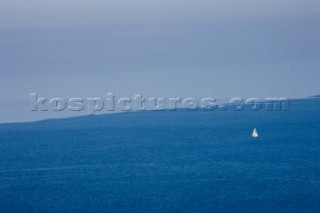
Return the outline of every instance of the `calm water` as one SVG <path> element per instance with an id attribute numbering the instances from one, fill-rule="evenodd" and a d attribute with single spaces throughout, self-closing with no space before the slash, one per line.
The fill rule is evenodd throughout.
<path id="1" fill-rule="evenodd" d="M 289 112 L 246 111 L 240 112 L 202 112 L 177 111 L 128 113 L 46 121 L 33 123 L 0 125 L 0 212 L 225 212 L 320 212 L 320 99 L 293 101 Z M 260 136 L 257 140 L 250 137 L 253 127 L 257 127 Z"/>

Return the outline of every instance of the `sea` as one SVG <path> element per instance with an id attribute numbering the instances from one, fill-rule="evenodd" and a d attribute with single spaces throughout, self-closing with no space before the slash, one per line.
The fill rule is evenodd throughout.
<path id="1" fill-rule="evenodd" d="M 231 106 L 226 110 L 191 110 L 187 109 L 120 113 L 104 115 L 94 115 L 71 118 L 46 120 L 37 122 L 0 124 L 0 212 L 112 212 L 126 213 L 131 212 L 171 212 L 175 213 L 184 212 L 273 212 L 320 212 L 320 98 L 290 100 L 290 109 L 282 110 L 236 110 Z M 252 139 L 251 134 L 255 127 L 260 137 Z"/>

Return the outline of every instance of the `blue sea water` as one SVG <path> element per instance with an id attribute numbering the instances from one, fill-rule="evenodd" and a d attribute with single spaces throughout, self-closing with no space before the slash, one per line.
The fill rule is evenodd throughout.
<path id="1" fill-rule="evenodd" d="M 256 112 L 247 110 L 236 112 L 232 110 L 222 111 L 186 111 L 136 112 L 52 120 L 38 122 L 0 125 L 0 212 L 165 212 L 316 212 L 320 211 L 320 98 L 292 101 L 290 111 L 269 111 L 261 110 Z M 255 126 L 261 136 L 255 140 L 250 135 Z"/>

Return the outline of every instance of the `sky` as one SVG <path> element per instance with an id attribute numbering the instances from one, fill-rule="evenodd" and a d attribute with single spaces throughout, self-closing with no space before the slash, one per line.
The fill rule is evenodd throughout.
<path id="1" fill-rule="evenodd" d="M 243 97 L 306 97 L 320 94 L 320 70 L 320 0 L 199 0 L 195 1 L 187 0 L 111 0 L 57 0 L 53 1 L 43 0 L 2 0 L 0 10 L 0 115 L 0 122 L 21 121 L 39 119 L 36 115 L 25 114 L 29 109 L 29 94 L 35 92 L 44 97 L 104 97 L 109 91 L 120 97 L 131 97 L 138 93 L 148 97 L 207 97 L 220 98 Z"/>

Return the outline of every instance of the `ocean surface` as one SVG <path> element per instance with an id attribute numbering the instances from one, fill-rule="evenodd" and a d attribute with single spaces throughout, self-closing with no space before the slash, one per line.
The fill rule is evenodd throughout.
<path id="1" fill-rule="evenodd" d="M 301 100 L 293 100 L 289 111 L 249 111 L 220 110 L 210 111 L 189 111 L 185 110 L 153 112 L 134 112 L 51 120 L 28 123 L 4 124 L 0 125 L 0 212 L 132 212 L 254 212 L 320 212 L 320 97 Z M 251 138 L 251 132 L 256 126 L 260 138 Z"/>

